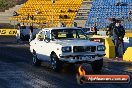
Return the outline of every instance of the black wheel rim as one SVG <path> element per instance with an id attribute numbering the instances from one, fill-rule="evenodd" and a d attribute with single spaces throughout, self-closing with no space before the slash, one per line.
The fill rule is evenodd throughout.
<path id="1" fill-rule="evenodd" d="M 36 63 L 37 61 L 37 56 L 35 55 L 33 55 L 33 63 Z"/>
<path id="2" fill-rule="evenodd" d="M 56 69 L 57 61 L 56 62 L 55 57 L 52 57 L 51 64 L 52 65 L 52 69 Z"/>

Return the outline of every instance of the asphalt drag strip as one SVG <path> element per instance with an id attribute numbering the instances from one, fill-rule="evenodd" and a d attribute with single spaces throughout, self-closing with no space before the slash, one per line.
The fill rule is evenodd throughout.
<path id="1" fill-rule="evenodd" d="M 32 66 L 32 55 L 29 50 L 29 44 L 25 43 L 18 44 L 13 41 L 14 42 L 7 42 L 7 44 L 4 40 L 4 43 L 0 43 L 0 88 L 131 88 L 132 84 L 132 82 L 131 82 L 128 84 L 89 84 L 79 85 L 77 84 L 76 75 L 76 70 L 73 68 L 65 68 L 59 73 L 53 72 L 49 66 L 50 65 L 45 64 L 44 62 L 43 65 L 39 67 L 36 67 Z M 131 63 L 121 62 L 117 62 L 105 59 L 104 61 L 104 65 L 103 70 L 101 74 L 127 74 L 132 75 L 132 69 L 131 71 L 132 65 Z M 86 70 L 87 74 L 94 74 L 92 71 L 91 66 L 86 64 L 83 65 Z"/>

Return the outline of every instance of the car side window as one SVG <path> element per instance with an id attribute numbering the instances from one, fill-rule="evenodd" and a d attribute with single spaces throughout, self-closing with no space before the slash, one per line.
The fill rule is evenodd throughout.
<path id="1" fill-rule="evenodd" d="M 44 36 L 45 39 L 50 39 L 50 31 L 45 31 Z"/>
<path id="2" fill-rule="evenodd" d="M 37 40 L 42 41 L 44 40 L 44 32 L 42 30 L 41 32 L 37 34 Z"/>

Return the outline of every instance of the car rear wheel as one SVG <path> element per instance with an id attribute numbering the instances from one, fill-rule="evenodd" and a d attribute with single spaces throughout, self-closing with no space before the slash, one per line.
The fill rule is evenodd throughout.
<path id="1" fill-rule="evenodd" d="M 61 70 L 61 64 L 56 54 L 51 54 L 51 66 L 53 70 L 53 71 L 58 72 Z"/>
<path id="2" fill-rule="evenodd" d="M 32 64 L 35 66 L 40 66 L 41 65 L 41 61 L 38 59 L 35 51 L 33 51 Z"/>
<path id="3" fill-rule="evenodd" d="M 97 60 L 91 63 L 92 69 L 94 73 L 101 73 L 101 72 L 103 65 L 103 59 L 99 60 Z"/>

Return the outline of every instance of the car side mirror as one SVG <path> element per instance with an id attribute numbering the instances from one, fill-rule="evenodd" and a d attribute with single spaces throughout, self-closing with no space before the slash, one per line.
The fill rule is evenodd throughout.
<path id="1" fill-rule="evenodd" d="M 44 41 L 47 43 L 49 43 L 51 39 L 50 38 L 50 33 L 46 31 L 44 35 Z"/>
<path id="2" fill-rule="evenodd" d="M 49 44 L 50 40 L 49 38 L 45 38 L 44 40 L 47 44 L 48 42 Z"/>

